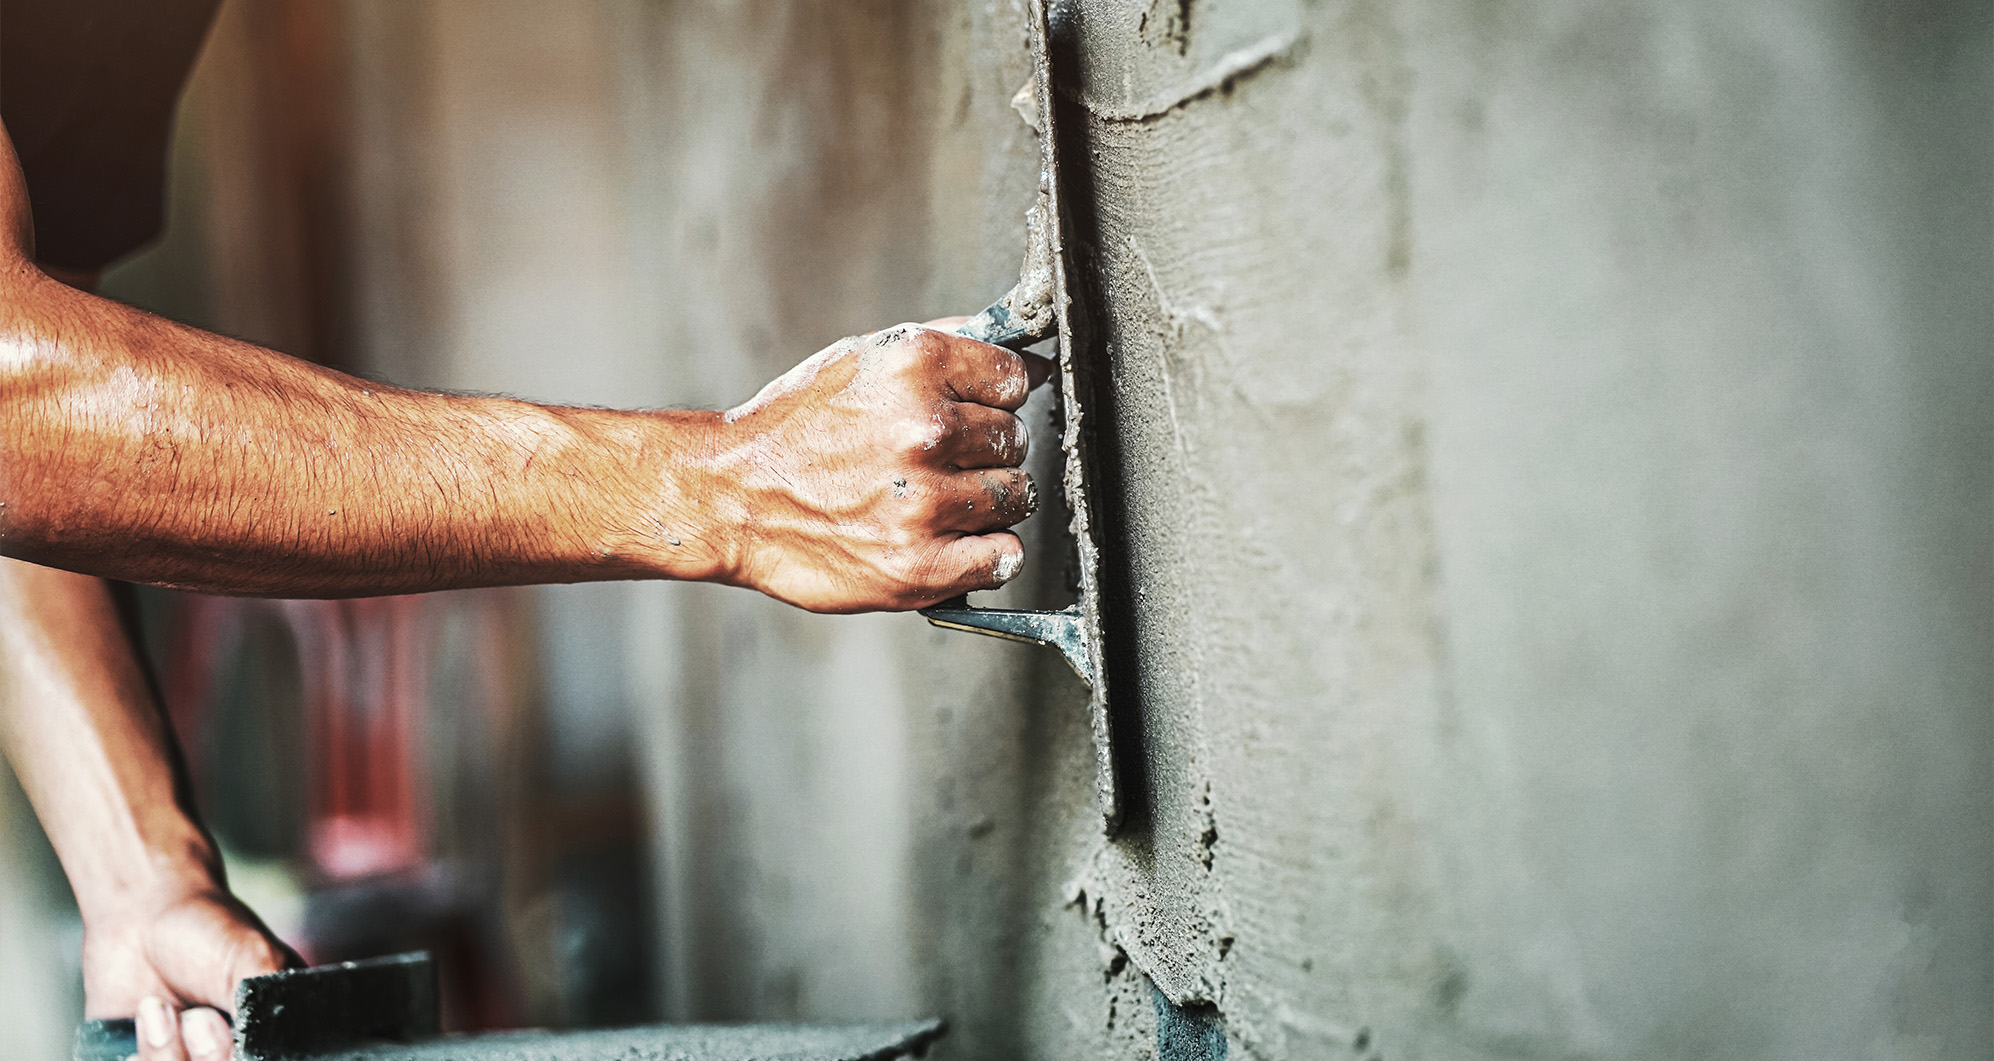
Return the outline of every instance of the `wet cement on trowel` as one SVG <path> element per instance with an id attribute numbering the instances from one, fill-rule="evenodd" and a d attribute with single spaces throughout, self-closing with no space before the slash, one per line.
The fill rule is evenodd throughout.
<path id="1" fill-rule="evenodd" d="M 534 1031 L 445 1038 L 413 1045 L 384 1045 L 313 1055 L 313 1061 L 882 1061 L 921 1056 L 943 1032 L 940 1021 L 889 1024 L 865 1024 L 834 1027 L 769 1025 L 738 1026 L 686 1025 L 558 1032 Z"/>

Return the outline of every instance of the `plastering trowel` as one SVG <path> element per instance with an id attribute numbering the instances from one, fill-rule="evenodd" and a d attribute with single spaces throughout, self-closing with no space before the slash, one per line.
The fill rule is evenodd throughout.
<path id="1" fill-rule="evenodd" d="M 414 953 L 284 972 L 242 980 L 237 989 L 233 1055 L 236 1061 L 639 1061 L 881 1061 L 919 1055 L 943 1033 L 940 1021 L 853 1025 L 670 1025 L 561 1032 L 529 1031 L 440 1036 L 436 973 L 427 953 Z M 77 1031 L 75 1061 L 123 1061 L 138 1051 L 132 1019 L 87 1021 Z"/>
<path id="2" fill-rule="evenodd" d="M 936 626 L 1055 647 L 1090 689 L 1090 712 L 1097 757 L 1097 797 L 1107 830 L 1115 829 L 1123 817 L 1123 801 L 1113 752 L 1100 616 L 1099 560 L 1084 451 L 1085 425 L 1084 395 L 1076 377 L 1076 309 L 1070 289 L 1067 253 L 1069 214 L 1064 210 L 1046 1 L 1032 0 L 1027 13 L 1034 78 L 1013 103 L 1038 132 L 1041 162 L 1039 196 L 1027 215 L 1027 245 L 1019 282 L 999 300 L 956 329 L 961 334 L 1018 351 L 1056 335 L 1065 420 L 1063 484 L 1078 550 L 1079 601 L 1060 611 L 1029 611 L 976 608 L 962 596 L 921 611 Z"/>

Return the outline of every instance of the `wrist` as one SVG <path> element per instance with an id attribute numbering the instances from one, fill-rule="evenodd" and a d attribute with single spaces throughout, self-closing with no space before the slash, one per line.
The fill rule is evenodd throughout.
<path id="1" fill-rule="evenodd" d="M 597 496 L 603 504 L 593 539 L 586 544 L 590 562 L 618 567 L 629 577 L 737 584 L 744 508 L 738 501 L 738 477 L 729 471 L 735 447 L 723 417 L 717 412 L 672 410 L 608 414 L 618 474 L 615 487 Z"/>
<path id="2" fill-rule="evenodd" d="M 87 928 L 141 920 L 187 897 L 227 892 L 220 860 L 210 840 L 189 822 L 138 842 L 85 873 L 69 875 L 80 915 Z"/>

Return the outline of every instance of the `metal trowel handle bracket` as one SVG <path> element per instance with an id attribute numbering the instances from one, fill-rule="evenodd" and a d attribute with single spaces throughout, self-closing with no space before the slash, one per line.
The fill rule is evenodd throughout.
<path id="1" fill-rule="evenodd" d="M 1042 611 L 977 608 L 968 604 L 966 596 L 960 596 L 919 611 L 931 624 L 944 628 L 987 635 L 1024 643 L 1042 645 L 1058 649 L 1077 675 L 1091 687 L 1093 683 L 1093 664 L 1084 631 L 1081 612 L 1077 605 L 1058 611 Z"/>
<path id="2" fill-rule="evenodd" d="M 1016 288 L 955 329 L 956 334 L 1016 351 L 1021 351 L 1057 333 L 1056 321 L 1048 312 L 1035 322 L 1012 312 L 1012 305 Z"/>

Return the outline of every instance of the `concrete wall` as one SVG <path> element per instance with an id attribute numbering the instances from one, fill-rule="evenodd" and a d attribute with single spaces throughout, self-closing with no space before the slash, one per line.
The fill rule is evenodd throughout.
<path id="1" fill-rule="evenodd" d="M 681 680 L 660 672 L 659 725 L 675 1013 L 716 1016 L 942 1011 L 958 1022 L 952 1056 L 1149 1056 L 1156 1014 L 1144 973 L 1175 1003 L 1216 1003 L 1234 1050 L 1262 1057 L 1975 1057 L 1994 1047 L 1990 740 L 1989 417 L 1994 358 L 1989 16 L 1974 6 L 1693 5 L 1200 2 L 1062 8 L 1085 123 L 1088 277 L 1112 374 L 1136 610 L 1117 617 L 1136 660 L 1148 825 L 1105 843 L 1093 818 L 1080 694 L 1055 661 L 930 634 L 906 619 L 817 620 L 721 592 L 668 590 Z M 726 401 L 833 335 L 895 319 L 970 308 L 1005 284 L 1031 176 L 1030 138 L 1004 106 L 1025 73 L 1016 4 L 877 8 L 682 3 L 643 10 L 622 54 L 637 96 L 638 238 L 658 241 L 663 335 L 687 380 L 676 401 Z"/>
<path id="2" fill-rule="evenodd" d="M 1994 1052 L 1994 603 L 1994 450 L 1994 31 L 1984 4 L 1711 0 L 1634 7 L 1587 0 L 1130 0 L 1062 6 L 1089 244 L 1082 266 L 1118 395 L 1113 426 L 1136 604 L 1113 616 L 1139 676 L 1124 701 L 1148 776 L 1139 826 L 1106 841 L 1094 810 L 1085 693 L 1051 653 L 933 631 L 913 617 L 819 618 L 711 586 L 601 586 L 537 591 L 554 740 L 580 765 L 634 750 L 653 797 L 662 1012 L 680 1018 L 948 1016 L 947 1058 L 1153 1058 L 1159 1019 L 1217 1019 L 1238 1056 L 1273 1058 L 1985 1057 Z M 1020 3 L 685 0 L 644 4 L 349 0 L 356 361 L 401 381 L 595 403 L 725 405 L 839 335 L 979 307 L 1014 278 L 1037 154 L 1008 100 L 1029 72 Z M 1064 552 L 1057 513 L 1035 520 L 1028 577 L 992 601 L 1058 603 Z"/>
<path id="3" fill-rule="evenodd" d="M 1098 198 L 1098 269 L 1116 381 L 1139 610 L 1133 623 L 1154 787 L 1154 832 L 1093 853 L 1084 873 L 1104 898 L 1105 929 L 1172 998 L 1216 1000 L 1238 1045 L 1264 1057 L 1322 1056 L 1363 1043 L 1389 1057 L 1973 1056 L 1989 1049 L 1989 476 L 1990 292 L 1989 19 L 1965 5 L 1885 12 L 1800 5 L 1212 4 L 1075 10 Z M 1208 70 L 1242 71 L 1202 96 Z"/>

